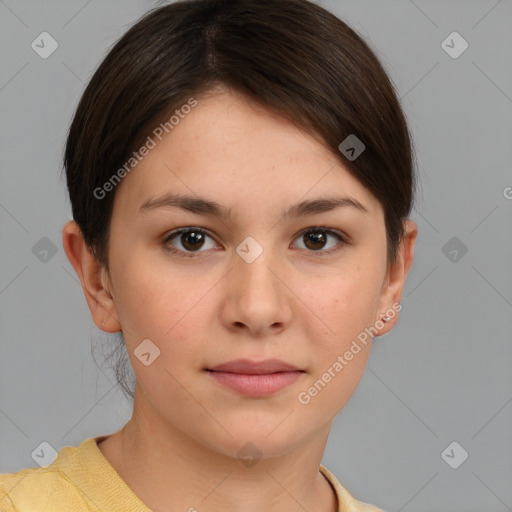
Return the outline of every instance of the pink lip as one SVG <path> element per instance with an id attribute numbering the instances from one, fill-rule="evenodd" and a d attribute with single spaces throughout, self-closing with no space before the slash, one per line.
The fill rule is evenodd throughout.
<path id="1" fill-rule="evenodd" d="M 260 362 L 256 362 L 245 359 L 240 359 L 232 361 L 207 369 L 212 378 L 227 387 L 247 396 L 256 397 L 261 397 L 273 394 L 290 385 L 300 378 L 304 371 L 292 365 L 276 359 L 270 359 Z"/>
<path id="2" fill-rule="evenodd" d="M 237 359 L 207 369 L 209 370 L 235 373 L 254 374 L 269 374 L 277 372 L 294 371 L 301 371 L 299 368 L 283 361 L 276 359 L 269 359 L 261 361 L 252 361 L 248 359 Z"/>

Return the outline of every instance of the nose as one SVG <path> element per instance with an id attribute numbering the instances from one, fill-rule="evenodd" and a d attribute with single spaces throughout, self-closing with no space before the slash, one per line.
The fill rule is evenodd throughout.
<path id="1" fill-rule="evenodd" d="M 254 336 L 262 336 L 279 333 L 289 324 L 291 316 L 291 302 L 293 295 L 289 287 L 287 269 L 282 256 L 265 247 L 262 252 L 254 259 L 245 257 L 243 251 L 233 253 L 233 267 L 226 277 L 225 288 L 225 297 L 222 308 L 222 319 L 228 329 L 236 331 L 246 331 Z"/>

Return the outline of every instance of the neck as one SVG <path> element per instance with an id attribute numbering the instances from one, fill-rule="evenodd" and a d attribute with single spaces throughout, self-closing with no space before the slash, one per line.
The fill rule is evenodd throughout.
<path id="1" fill-rule="evenodd" d="M 110 436 L 98 445 L 105 457 L 135 494 L 154 512 L 177 510 L 192 512 L 204 510 L 236 510 L 240 512 L 303 512 L 307 510 L 311 512 L 335 512 L 339 509 L 334 491 L 326 478 L 318 471 L 330 429 L 330 423 L 312 437 L 281 455 L 267 458 L 258 454 L 251 460 L 251 448 L 247 448 L 248 458 L 244 459 L 230 456 L 194 440 L 184 432 L 148 417 L 134 403 L 134 412 L 131 419 L 121 430 Z"/>

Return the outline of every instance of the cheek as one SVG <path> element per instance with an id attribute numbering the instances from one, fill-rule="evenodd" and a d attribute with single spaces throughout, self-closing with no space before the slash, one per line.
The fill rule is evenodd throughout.
<path id="1" fill-rule="evenodd" d="M 315 326 L 317 336 L 321 333 L 323 341 L 323 348 L 328 352 L 335 350 L 340 350 L 356 336 L 373 322 L 374 312 L 380 298 L 380 290 L 382 277 L 378 268 L 371 268 L 371 266 L 355 265 L 349 269 L 336 275 L 325 276 L 320 280 L 315 280 L 303 290 L 303 301 L 309 309 L 310 326 Z"/>
<path id="2" fill-rule="evenodd" d="M 353 266 L 346 276 L 332 276 L 321 283 L 317 282 L 304 290 L 304 302 L 309 307 L 304 324 L 304 329 L 309 329 L 310 349 L 315 355 L 310 377 L 301 390 L 302 394 L 298 398 L 298 403 L 309 413 L 320 410 L 327 411 L 334 417 L 348 401 L 360 381 L 368 360 L 372 337 L 365 329 L 372 325 L 376 306 L 380 297 L 380 286 L 382 277 L 379 268 L 361 264 Z"/>
<path id="3" fill-rule="evenodd" d="M 124 297 L 120 314 L 125 342 L 133 370 L 140 386 L 145 392 L 147 400 L 165 415 L 173 415 L 168 404 L 191 404 L 191 399 L 187 391 L 193 388 L 202 360 L 198 356 L 205 352 L 205 335 L 203 326 L 207 325 L 204 314 L 205 303 L 201 299 L 207 293 L 198 286 L 183 292 L 182 284 L 179 279 L 160 279 L 152 269 L 146 272 L 137 271 L 137 277 L 133 276 L 125 282 L 123 293 Z M 150 349 L 159 355 L 147 366 L 136 356 L 142 352 L 138 347 L 146 339 L 151 340 Z M 192 421 L 201 421 L 201 407 L 196 408 L 187 405 L 187 417 Z M 202 279 L 202 287 L 207 287 Z"/>
<path id="4" fill-rule="evenodd" d="M 116 269 L 117 296 L 116 304 L 127 348 L 132 353 L 143 340 L 149 339 L 160 349 L 159 364 L 177 375 L 186 373 L 185 368 L 198 363 L 197 355 L 202 353 L 208 328 L 212 323 L 211 318 L 212 312 L 208 302 L 211 298 L 209 294 L 218 279 L 208 278 L 198 273 L 196 277 L 192 276 L 189 269 L 186 273 L 175 268 L 171 273 L 168 265 L 153 262 L 149 265 L 147 256 L 138 258 L 134 251 L 131 256 L 120 261 Z"/>
<path id="5" fill-rule="evenodd" d="M 116 304 L 123 330 L 134 331 L 140 335 L 147 336 L 151 335 L 160 338 L 184 315 L 195 295 L 201 292 L 200 288 L 202 281 L 195 282 L 193 287 L 180 279 L 179 271 L 171 271 L 164 258 L 152 258 L 147 249 L 141 248 L 137 250 L 134 245 L 120 240 L 116 247 L 112 247 L 113 273 L 113 279 L 116 284 L 117 299 Z M 123 246 L 132 246 L 128 254 L 122 250 Z"/>

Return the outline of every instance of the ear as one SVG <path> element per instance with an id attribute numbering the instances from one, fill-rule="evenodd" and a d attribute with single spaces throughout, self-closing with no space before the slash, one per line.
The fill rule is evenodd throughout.
<path id="1" fill-rule="evenodd" d="M 93 321 L 99 329 L 111 333 L 120 331 L 121 329 L 116 308 L 111 291 L 110 279 L 106 270 L 97 260 L 85 242 L 78 224 L 71 220 L 64 225 L 62 232 L 62 241 L 64 250 L 80 281 Z"/>
<path id="2" fill-rule="evenodd" d="M 390 331 L 397 324 L 399 308 L 406 277 L 412 265 L 414 254 L 414 247 L 417 236 L 417 226 L 412 220 L 408 219 L 405 222 L 405 228 L 406 232 L 397 252 L 397 257 L 395 263 L 388 268 L 378 307 L 374 321 L 374 325 L 380 320 L 379 325 L 383 323 L 383 327 L 378 329 L 378 337 Z M 382 316 L 388 316 L 392 319 L 384 323 L 382 320 Z M 394 311 L 394 315 L 390 314 Z"/>

